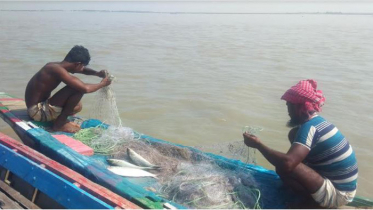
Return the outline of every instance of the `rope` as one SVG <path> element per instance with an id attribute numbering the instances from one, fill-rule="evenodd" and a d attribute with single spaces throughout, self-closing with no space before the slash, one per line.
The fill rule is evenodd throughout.
<path id="1" fill-rule="evenodd" d="M 93 127 L 95 128 L 90 128 L 82 129 L 76 133 L 75 133 L 73 137 L 78 140 L 85 144 L 93 149 L 96 154 L 107 155 L 111 155 L 111 154 L 115 148 L 116 144 L 111 144 L 114 142 L 110 141 L 101 140 L 99 141 L 94 141 L 99 139 L 100 138 L 103 131 L 103 129 L 98 127 Z"/>

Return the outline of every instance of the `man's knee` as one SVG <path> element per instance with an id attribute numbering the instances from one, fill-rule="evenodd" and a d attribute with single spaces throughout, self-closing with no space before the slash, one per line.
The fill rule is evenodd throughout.
<path id="1" fill-rule="evenodd" d="M 77 91 L 73 94 L 79 97 L 81 97 L 85 94 L 79 91 L 74 90 Z"/>
<path id="2" fill-rule="evenodd" d="M 277 174 L 283 182 L 284 183 L 288 182 L 287 181 L 287 176 L 285 176 L 285 175 L 282 171 L 275 169 L 277 170 L 275 170 Z"/>
<path id="3" fill-rule="evenodd" d="M 323 183 L 324 179 L 318 172 L 302 163 L 301 163 L 293 169 L 290 173 L 285 171 L 283 171 L 276 169 L 276 171 L 282 180 L 283 181 L 288 183 L 293 182 L 292 180 L 296 181 L 303 189 L 304 187 L 304 191 L 310 194 L 311 194 L 317 191 Z M 295 187 L 293 188 L 297 188 L 299 187 Z M 299 191 L 301 190 L 296 190 Z"/>
<path id="4" fill-rule="evenodd" d="M 287 173 L 283 171 L 279 170 L 276 170 L 277 175 L 278 174 L 282 181 L 284 185 L 288 187 L 297 193 L 304 195 L 308 195 L 308 193 L 303 185 L 290 174 L 292 173 Z"/>
<path id="5" fill-rule="evenodd" d="M 284 178 L 289 177 L 289 173 L 284 172 L 283 170 L 279 170 L 277 167 L 275 170 L 278 175 L 279 175 L 281 179 L 286 179 Z"/>
<path id="6" fill-rule="evenodd" d="M 63 91 L 71 93 L 80 92 L 75 89 L 71 87 L 66 85 L 65 87 L 60 90 Z"/>
<path id="7" fill-rule="evenodd" d="M 75 114 L 81 111 L 82 109 L 82 102 L 80 101 L 74 108 L 73 113 Z"/>

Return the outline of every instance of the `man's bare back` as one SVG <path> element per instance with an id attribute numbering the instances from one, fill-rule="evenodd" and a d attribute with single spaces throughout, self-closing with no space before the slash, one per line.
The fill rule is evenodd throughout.
<path id="1" fill-rule="evenodd" d="M 62 62 L 54 62 L 48 63 L 37 72 L 30 80 L 26 88 L 25 95 L 25 99 L 29 114 L 34 120 L 41 121 L 54 121 L 53 129 L 57 131 L 74 132 L 78 131 L 81 128 L 77 125 L 68 121 L 67 117 L 76 113 L 82 109 L 82 105 L 80 101 L 84 94 L 94 92 L 101 88 L 110 84 L 105 70 L 97 71 L 84 67 L 89 64 L 90 57 L 87 49 L 81 46 L 74 46 Z M 103 78 L 101 82 L 97 84 L 86 84 L 76 77 L 75 77 L 70 74 L 78 73 L 97 76 Z M 51 97 L 51 93 L 62 81 L 67 85 Z"/>
<path id="2" fill-rule="evenodd" d="M 53 62 L 55 63 L 48 63 L 32 77 L 28 84 L 26 88 L 25 98 L 26 104 L 28 108 L 41 102 L 45 101 L 51 96 L 51 92 L 60 84 L 62 80 L 54 76 L 56 71 L 66 71 L 65 69 L 61 69 L 61 68 L 58 63 Z"/>

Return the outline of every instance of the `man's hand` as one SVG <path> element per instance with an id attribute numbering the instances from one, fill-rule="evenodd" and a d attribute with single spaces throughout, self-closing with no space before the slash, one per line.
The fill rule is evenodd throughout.
<path id="1" fill-rule="evenodd" d="M 244 142 L 248 147 L 257 148 L 260 144 L 261 143 L 259 138 L 254 135 L 250 134 L 246 132 L 244 134 L 243 132 Z"/>
<path id="2" fill-rule="evenodd" d="M 99 77 L 104 78 L 108 75 L 108 71 L 106 70 L 102 70 L 96 73 L 98 74 L 95 74 Z"/>
<path id="3" fill-rule="evenodd" d="M 103 87 L 105 87 L 111 84 L 111 80 L 109 80 L 109 77 L 104 77 L 106 78 L 102 79 L 101 84 L 103 84 Z"/>

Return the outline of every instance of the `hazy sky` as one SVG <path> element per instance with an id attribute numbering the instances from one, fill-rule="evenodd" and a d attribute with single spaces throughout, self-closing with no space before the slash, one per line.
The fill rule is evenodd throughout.
<path id="1" fill-rule="evenodd" d="M 324 13 L 350 13 L 373 14 L 373 0 L 358 0 L 354 1 L 350 0 L 268 0 L 183 0 L 102 0 L 83 0 L 77 1 L 69 0 L 65 1 L 57 0 L 18 0 L 10 1 L 0 0 L 0 10 L 86 10 L 95 10 L 118 11 L 126 10 L 137 11 L 168 12 L 198 12 L 207 13 L 211 12 L 244 13 L 258 13 L 262 12 L 269 13 Z M 230 5 L 229 2 L 237 2 L 246 3 L 255 2 L 255 3 L 236 8 L 235 4 Z M 136 2 L 147 2 L 160 3 L 155 8 L 154 5 L 136 4 Z M 198 2 L 201 4 L 171 4 L 176 2 Z M 131 2 L 135 3 L 129 7 L 125 4 L 116 4 L 119 2 Z M 222 2 L 222 4 L 213 4 L 213 2 Z M 209 5 L 203 5 L 203 2 Z M 32 3 L 34 2 L 42 2 L 40 3 Z"/>
<path id="2" fill-rule="evenodd" d="M 232 0 L 234 1 L 238 1 L 257 2 L 372 2 L 373 4 L 373 0 Z M 231 0 L 78 0 L 81 1 L 96 1 L 100 2 L 111 1 L 233 1 Z M 3 2 L 8 1 L 63 1 L 61 0 L 0 0 L 0 2 L 3 1 Z M 69 1 L 75 2 L 77 0 L 63 0 L 64 2 Z"/>

